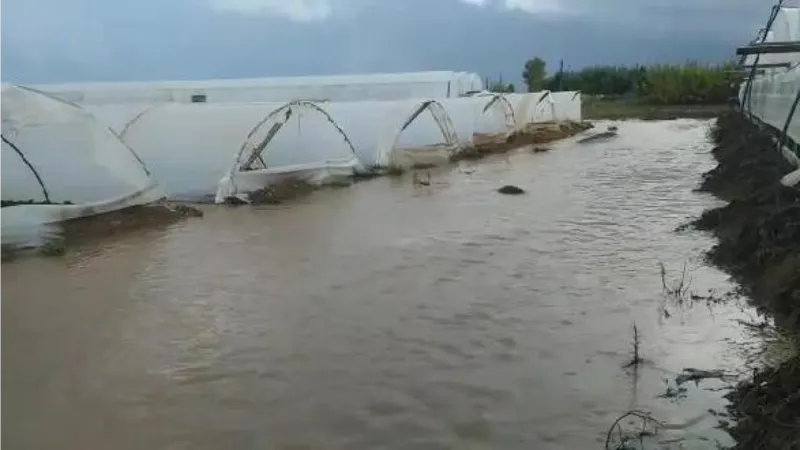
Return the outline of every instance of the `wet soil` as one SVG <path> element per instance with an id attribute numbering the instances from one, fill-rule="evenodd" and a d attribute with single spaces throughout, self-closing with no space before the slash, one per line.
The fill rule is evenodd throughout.
<path id="1" fill-rule="evenodd" d="M 280 204 L 290 200 L 305 196 L 318 189 L 319 187 L 303 180 L 293 179 L 286 179 L 286 180 L 273 184 L 249 194 L 249 199 L 252 204 Z"/>
<path id="2" fill-rule="evenodd" d="M 775 318 L 777 323 L 794 333 L 800 331 L 800 191 L 782 186 L 778 180 L 793 168 L 776 149 L 769 136 L 753 125 L 737 112 L 729 111 L 719 117 L 710 134 L 715 146 L 713 154 L 719 165 L 705 174 L 699 190 L 712 193 L 729 203 L 723 206 L 705 211 L 695 223 L 696 228 L 713 232 L 719 241 L 707 254 L 709 261 L 731 273 L 739 281 L 762 312 Z M 736 449 L 787 449 L 800 448 L 800 357 L 796 356 L 778 367 L 757 371 L 752 379 L 740 384 L 728 397 L 731 401 L 730 413 L 736 420 L 728 432 L 737 440 Z"/>
<path id="3" fill-rule="evenodd" d="M 514 132 L 504 139 L 475 139 L 475 144 L 471 147 L 467 148 L 451 157 L 452 161 L 481 159 L 490 155 L 506 153 L 514 149 L 526 146 L 548 143 L 569 137 L 592 128 L 592 124 L 588 122 L 562 121 L 550 121 L 552 122 L 530 123 L 522 129 Z"/>

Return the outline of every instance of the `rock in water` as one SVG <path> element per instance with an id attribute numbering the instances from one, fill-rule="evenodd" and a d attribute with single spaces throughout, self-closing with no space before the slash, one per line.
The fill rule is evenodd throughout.
<path id="1" fill-rule="evenodd" d="M 526 192 L 524 190 L 516 186 L 510 185 L 505 185 L 497 190 L 498 193 L 509 195 L 518 195 L 523 194 Z"/>

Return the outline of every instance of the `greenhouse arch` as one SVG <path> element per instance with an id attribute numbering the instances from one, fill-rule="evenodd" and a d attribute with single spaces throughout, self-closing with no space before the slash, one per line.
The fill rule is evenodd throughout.
<path id="1" fill-rule="evenodd" d="M 388 167 L 390 162 L 390 156 L 395 149 L 402 133 L 421 115 L 426 111 L 430 113 L 443 137 L 445 145 L 452 152 L 456 151 L 460 144 L 452 120 L 446 109 L 439 101 L 430 99 L 421 101 L 415 104 L 405 119 L 401 122 L 390 132 L 385 137 L 382 143 L 379 144 L 379 156 L 378 160 L 381 166 Z"/>
<path id="2" fill-rule="evenodd" d="M 258 161 L 262 163 L 262 169 L 267 167 L 262 155 L 268 145 L 285 124 L 296 114 L 302 113 L 302 109 L 309 109 L 316 113 L 320 113 L 336 130 L 350 149 L 355 158 L 356 152 L 354 146 L 345 132 L 325 110 L 312 101 L 304 100 L 295 100 L 273 111 L 253 127 L 247 136 L 246 140 L 242 145 L 237 155 L 234 171 L 253 170 L 252 164 Z"/>
<path id="3" fill-rule="evenodd" d="M 483 113 L 486 113 L 492 106 L 496 104 L 500 104 L 504 105 L 504 113 L 507 129 L 510 131 L 514 129 L 517 125 L 515 113 L 513 107 L 511 103 L 506 96 L 499 94 L 491 94 L 491 100 L 483 107 Z"/>
<path id="4" fill-rule="evenodd" d="M 123 126 L 121 130 L 117 133 L 120 139 L 120 140 L 124 141 L 127 133 L 139 120 L 149 112 L 161 105 L 157 104 L 154 104 L 142 110 Z"/>
<path id="5" fill-rule="evenodd" d="M 129 146 L 125 145 L 111 129 L 98 122 L 92 114 L 72 102 L 60 99 L 44 92 L 18 85 L 2 84 L 2 150 L 13 151 L 22 163 L 18 165 L 11 158 L 3 168 L 3 228 L 23 230 L 31 225 L 55 222 L 99 214 L 159 200 L 163 196 L 139 157 Z M 41 194 L 42 200 L 35 200 Z"/>
<path id="6" fill-rule="evenodd" d="M 44 200 L 47 203 L 51 203 L 51 201 L 49 193 L 42 178 L 39 173 L 33 165 L 27 158 L 18 146 L 6 138 L 6 136 L 2 134 L 2 142 L 12 149 L 19 157 L 22 161 L 25 164 L 36 179 L 38 183 L 41 188 Z"/>

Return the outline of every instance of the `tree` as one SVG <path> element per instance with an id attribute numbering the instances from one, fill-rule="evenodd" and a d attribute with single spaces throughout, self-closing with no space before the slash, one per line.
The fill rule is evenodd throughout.
<path id="1" fill-rule="evenodd" d="M 526 62 L 524 68 L 522 75 L 523 80 L 527 86 L 529 92 L 541 91 L 544 86 L 546 75 L 546 62 L 542 59 L 538 57 L 534 57 L 534 58 Z"/>
<path id="2" fill-rule="evenodd" d="M 490 83 L 489 91 L 499 93 L 511 93 L 515 92 L 515 87 L 513 83 L 506 84 L 501 81 L 497 82 Z"/>

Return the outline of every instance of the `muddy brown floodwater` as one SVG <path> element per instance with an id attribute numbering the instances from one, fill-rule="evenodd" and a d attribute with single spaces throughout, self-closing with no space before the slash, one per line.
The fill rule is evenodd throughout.
<path id="1" fill-rule="evenodd" d="M 664 299 L 658 263 L 662 261 L 673 279 L 687 260 L 694 292 L 729 289 L 726 275 L 700 263 L 700 254 L 714 243 L 700 232 L 675 233 L 673 229 L 721 201 L 693 192 L 701 174 L 713 166 L 706 137 L 710 121 L 679 120 L 666 122 L 622 122 L 618 140 L 588 145 L 559 142 L 547 153 L 520 152 L 432 172 L 431 186 L 413 186 L 407 178 L 378 178 L 346 188 L 322 191 L 291 205 L 250 208 L 204 207 L 205 217 L 80 247 L 61 258 L 33 258 L 2 264 L 3 442 L 11 449 L 495 449 L 601 449 L 608 426 L 623 412 L 634 407 L 649 410 L 662 422 L 692 424 L 659 437 L 667 441 L 681 438 L 701 449 L 726 438 L 708 409 L 722 409 L 720 383 L 703 382 L 680 401 L 656 398 L 683 367 L 744 371 L 742 342 L 758 346 L 733 319 L 750 314 L 733 306 L 680 308 Z M 636 376 L 622 368 L 629 356 L 633 321 L 641 334 L 644 365 Z M 526 189 L 523 196 L 501 196 L 494 191 L 507 183 Z"/>

